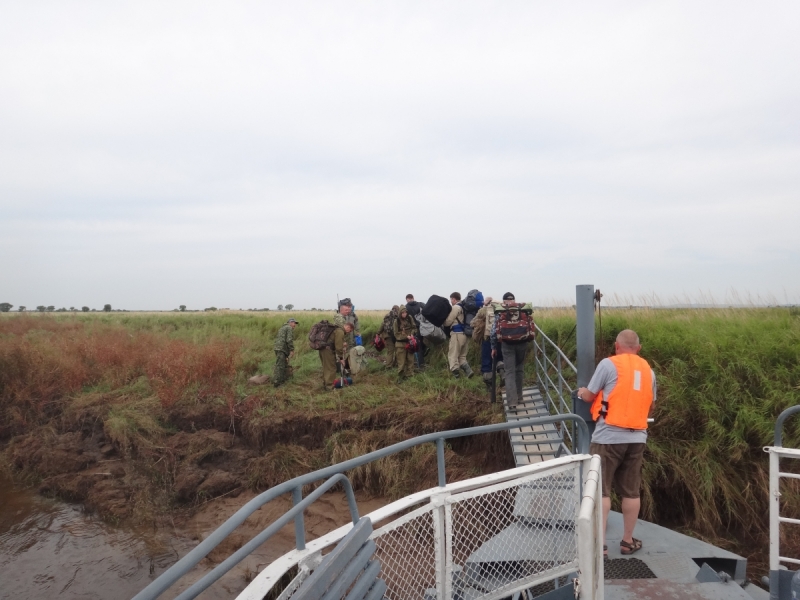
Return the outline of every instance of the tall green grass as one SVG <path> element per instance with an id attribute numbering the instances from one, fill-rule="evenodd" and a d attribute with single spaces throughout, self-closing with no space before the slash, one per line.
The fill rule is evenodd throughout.
<path id="1" fill-rule="evenodd" d="M 786 308 L 718 309 L 607 309 L 595 323 L 599 358 L 600 346 L 610 355 L 617 332 L 628 327 L 638 332 L 642 346 L 641 355 L 653 364 L 658 384 L 658 399 L 649 438 L 645 469 L 645 516 L 658 522 L 681 525 L 713 539 L 728 531 L 741 540 L 750 538 L 763 543 L 767 510 L 768 461 L 762 446 L 772 445 L 774 422 L 783 409 L 800 403 L 800 313 Z M 574 312 L 569 310 L 540 311 L 537 321 L 550 338 L 560 343 L 570 357 L 575 355 Z M 784 445 L 800 446 L 800 418 L 787 423 Z M 800 516 L 800 497 L 789 489 L 783 500 L 786 510 Z"/>

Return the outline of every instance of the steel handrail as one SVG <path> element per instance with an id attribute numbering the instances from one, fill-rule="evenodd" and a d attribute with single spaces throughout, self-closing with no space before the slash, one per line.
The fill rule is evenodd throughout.
<path id="1" fill-rule="evenodd" d="M 358 510 L 352 486 L 348 478 L 343 474 L 339 473 L 328 479 L 308 496 L 293 507 L 269 526 L 182 593 L 175 598 L 175 600 L 188 600 L 194 598 L 205 590 L 286 525 L 306 508 L 337 483 L 341 483 L 345 488 L 353 524 L 356 524 L 359 520 Z"/>
<path id="2" fill-rule="evenodd" d="M 587 424 L 580 416 L 569 413 L 563 414 L 433 433 L 415 437 L 346 461 L 292 479 L 267 490 L 248 502 L 197 546 L 135 596 L 133 600 L 151 600 L 158 597 L 204 558 L 251 515 L 269 501 L 309 484 L 338 475 L 355 468 L 425 443 L 436 443 L 439 486 L 443 487 L 447 484 L 444 468 L 444 440 L 507 430 L 535 425 L 542 425 L 565 421 L 571 421 L 577 424 L 580 434 L 577 439 L 578 453 L 588 455 L 590 438 Z M 270 526 L 200 580 L 206 583 L 201 589 L 188 596 L 190 590 L 195 590 L 200 581 L 184 592 L 179 598 L 193 598 L 234 566 L 260 544 L 263 540 L 251 548 L 252 544 L 273 527 Z M 296 520 L 302 518 L 301 501 L 292 510 Z M 297 547 L 302 543 L 298 534 Z M 226 566 L 223 573 L 221 566 Z M 209 578 L 214 573 L 213 580 Z M 245 548 L 250 548 L 244 553 Z"/>
<path id="3" fill-rule="evenodd" d="M 572 369 L 577 375 L 577 369 L 572 363 L 566 355 L 559 347 L 559 346 L 548 337 L 538 325 L 535 325 L 536 330 L 540 332 L 545 340 L 546 340 L 553 346 Z"/>
<path id="4" fill-rule="evenodd" d="M 800 413 L 800 405 L 790 407 L 783 411 L 778 417 L 775 425 L 774 434 L 774 447 L 782 447 L 782 435 L 783 425 L 786 419 L 793 414 Z"/>
<path id="5" fill-rule="evenodd" d="M 571 393 L 572 389 L 567 380 L 563 377 L 562 373 L 555 364 L 550 361 L 548 357 L 545 357 L 551 366 L 555 369 L 558 376 L 557 379 L 563 383 L 567 387 L 569 392 Z M 546 375 L 549 370 L 543 367 L 543 371 Z M 555 386 L 555 383 L 550 378 L 550 383 Z M 549 374 L 548 377 L 549 380 Z"/>

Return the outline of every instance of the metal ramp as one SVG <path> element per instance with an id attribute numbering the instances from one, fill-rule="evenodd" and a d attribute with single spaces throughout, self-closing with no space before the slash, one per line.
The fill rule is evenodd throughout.
<path id="1" fill-rule="evenodd" d="M 558 457 L 563 449 L 561 435 L 554 424 L 527 426 L 508 430 L 516 465 L 518 467 L 545 461 Z M 522 403 L 512 409 L 507 406 L 505 391 L 502 395 L 503 407 L 507 423 L 539 417 L 550 416 L 550 412 L 538 388 L 534 387 L 523 388 Z"/>

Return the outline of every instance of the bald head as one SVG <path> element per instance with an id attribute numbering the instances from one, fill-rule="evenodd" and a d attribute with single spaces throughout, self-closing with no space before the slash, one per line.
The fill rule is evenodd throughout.
<path id="1" fill-rule="evenodd" d="M 627 353 L 638 354 L 641 348 L 638 336 L 634 330 L 626 329 L 619 333 L 616 339 L 615 346 L 617 354 Z"/>

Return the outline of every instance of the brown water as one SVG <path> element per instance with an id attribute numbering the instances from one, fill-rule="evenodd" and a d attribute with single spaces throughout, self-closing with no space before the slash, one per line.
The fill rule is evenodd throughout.
<path id="1" fill-rule="evenodd" d="M 249 493 L 205 505 L 179 530 L 170 531 L 111 526 L 94 516 L 84 513 L 80 506 L 44 499 L 31 490 L 22 489 L 0 475 L 0 600 L 11 599 L 19 600 L 47 598 L 93 600 L 124 600 L 132 597 L 173 564 L 254 495 Z M 234 599 L 254 574 L 294 546 L 294 531 L 291 523 L 198 598 L 205 600 Z M 313 539 L 347 522 L 349 514 L 344 493 L 327 493 L 306 511 L 307 539 Z M 290 499 L 282 497 L 260 508 L 213 558 L 219 561 L 267 526 L 290 507 Z M 172 599 L 215 565 L 207 559 L 161 596 Z M 383 498 L 359 500 L 362 515 L 385 504 Z"/>
<path id="2" fill-rule="evenodd" d="M 168 535 L 164 533 L 112 527 L 93 516 L 87 515 L 77 506 L 41 498 L 31 491 L 18 488 L 0 476 L 0 598 L 115 599 L 130 598 L 196 544 L 185 537 Z"/>

